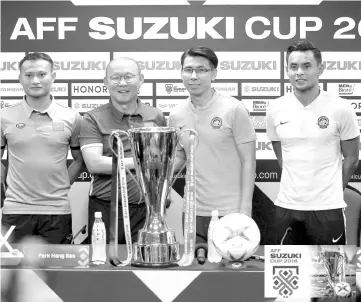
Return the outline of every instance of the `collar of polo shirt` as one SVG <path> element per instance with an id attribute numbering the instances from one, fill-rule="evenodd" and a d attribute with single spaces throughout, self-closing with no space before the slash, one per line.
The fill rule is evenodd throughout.
<path id="1" fill-rule="evenodd" d="M 145 106 L 141 101 L 139 98 L 137 100 L 136 107 L 133 113 L 131 114 L 130 115 L 138 115 L 142 116 L 143 119 L 144 117 L 144 110 L 142 110 L 142 107 Z M 124 113 L 115 108 L 110 99 L 109 102 L 109 103 L 112 110 L 111 110 L 114 115 L 118 118 L 122 119 L 124 116 L 125 115 L 129 115 Z"/>
<path id="2" fill-rule="evenodd" d="M 52 101 L 49 107 L 45 110 L 39 113 L 47 113 L 49 117 L 53 120 L 54 120 L 55 114 L 55 99 L 51 94 L 50 96 Z M 30 106 L 29 105 L 26 100 L 26 96 L 23 97 L 22 105 L 26 113 L 28 118 L 30 118 L 31 114 L 35 111 L 36 112 L 40 112 Z"/>

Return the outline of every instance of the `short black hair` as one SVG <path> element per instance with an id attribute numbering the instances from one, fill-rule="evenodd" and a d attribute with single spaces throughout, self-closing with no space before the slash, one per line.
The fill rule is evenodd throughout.
<path id="1" fill-rule="evenodd" d="M 24 62 L 27 61 L 34 61 L 43 60 L 48 61 L 51 65 L 51 70 L 53 70 L 53 65 L 54 65 L 53 61 L 49 55 L 45 53 L 39 52 L 34 52 L 26 55 L 19 63 L 19 70 L 21 70 L 21 68 Z"/>
<path id="2" fill-rule="evenodd" d="M 216 69 L 218 65 L 218 59 L 214 51 L 208 47 L 198 46 L 199 47 L 195 47 L 188 49 L 182 54 L 181 59 L 181 64 L 183 68 L 184 61 L 187 56 L 197 57 L 198 56 L 202 57 L 206 59 L 210 62 L 211 68 Z"/>
<path id="3" fill-rule="evenodd" d="M 300 40 L 302 41 L 297 41 L 295 42 L 287 48 L 287 50 L 286 61 L 288 66 L 288 60 L 291 53 L 295 51 L 299 51 L 303 52 L 310 51 L 312 52 L 316 61 L 318 65 L 322 63 L 322 57 L 320 49 L 315 46 L 312 42 L 305 40 Z"/>

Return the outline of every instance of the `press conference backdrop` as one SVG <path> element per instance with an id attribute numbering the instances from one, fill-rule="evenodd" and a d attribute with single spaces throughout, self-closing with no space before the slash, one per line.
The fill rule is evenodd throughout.
<path id="1" fill-rule="evenodd" d="M 243 102 L 249 111 L 257 134 L 257 159 L 256 184 L 265 195 L 274 200 L 279 189 L 280 173 L 271 144 L 266 135 L 266 108 L 273 99 L 293 92 L 285 71 L 285 50 L 294 40 L 309 39 L 322 49 L 325 69 L 320 81 L 321 88 L 340 96 L 353 107 L 361 130 L 361 21 L 360 17 L 361 1 L 324 1 L 320 4 L 302 1 L 302 5 L 255 5 L 260 1 L 252 1 L 252 5 L 235 5 L 233 1 L 171 1 L 166 5 L 137 5 L 137 0 L 130 5 L 124 1 L 96 1 L 1 1 L 1 43 L 0 76 L 1 108 L 13 105 L 21 100 L 24 91 L 18 81 L 18 63 L 26 53 L 35 51 L 46 52 L 53 58 L 56 79 L 52 92 L 58 102 L 83 114 L 108 102 L 108 92 L 102 81 L 107 63 L 113 58 L 127 56 L 137 60 L 146 80 L 140 91 L 140 98 L 145 104 L 161 109 L 166 116 L 187 98 L 188 94 L 180 79 L 180 56 L 185 49 L 199 45 L 211 47 L 217 52 L 219 63 L 217 79 L 213 85 L 219 93 L 232 96 Z M 84 170 L 70 191 L 74 220 L 73 228 L 75 232 L 86 224 L 89 183 L 91 175 Z M 169 210 L 167 220 L 182 242 L 180 215 L 181 207 L 181 190 L 171 192 L 175 201 Z M 361 190 L 361 164 L 351 179 L 351 185 Z M 126 5 L 112 5 L 121 2 Z"/>

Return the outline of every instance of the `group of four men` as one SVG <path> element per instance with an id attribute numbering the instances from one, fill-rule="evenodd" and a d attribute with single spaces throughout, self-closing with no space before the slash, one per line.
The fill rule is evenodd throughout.
<path id="1" fill-rule="evenodd" d="M 104 220 L 109 241 L 112 159 L 112 152 L 109 145 L 109 133 L 115 129 L 127 130 L 134 127 L 151 126 L 166 126 L 165 117 L 160 110 L 142 103 L 138 96 L 144 77 L 137 62 L 129 58 L 116 58 L 107 65 L 104 82 L 111 97 L 108 103 L 84 114 L 83 118 L 72 109 L 58 105 L 51 94 L 52 83 L 56 80 L 51 58 L 43 53 L 30 53 L 19 62 L 19 80 L 24 89 L 25 95 L 22 102 L 1 111 L 1 155 L 7 146 L 8 162 L 5 198 L 1 224 L 6 227 L 16 225 L 14 235 L 16 241 L 27 235 L 39 235 L 51 243 L 66 243 L 71 234 L 72 220 L 68 194 L 71 185 L 79 174 L 84 162 L 92 177 L 89 195 L 88 225 L 90 234 L 95 212 L 100 211 Z M 287 235 L 292 234 L 292 244 L 346 244 L 343 190 L 358 165 L 359 143 L 359 132 L 355 114 L 347 101 L 322 91 L 319 86 L 319 77 L 323 71 L 321 53 L 310 41 L 298 41 L 287 49 L 286 71 L 295 93 L 271 101 L 267 111 L 267 132 L 282 171 L 280 189 L 276 202 L 276 216 L 274 220 L 274 244 L 283 244 Z M 212 49 L 205 47 L 195 47 L 184 52 L 181 58 L 181 75 L 183 83 L 190 95 L 169 117 L 169 126 L 179 128 L 189 128 L 197 131 L 199 140 L 196 150 L 196 180 L 197 184 L 196 221 L 197 242 L 206 242 L 208 228 L 212 210 L 218 209 L 220 216 L 236 212 L 251 216 L 256 164 L 256 135 L 249 113 L 243 103 L 237 99 L 219 94 L 211 87 L 217 76 L 218 58 Z M 146 208 L 133 177 L 127 175 L 129 206 L 132 239 L 136 240 L 138 230 L 143 227 L 146 215 Z M 177 149 L 175 171 L 179 170 L 189 157 L 188 150 L 189 138 L 184 134 Z M 124 135 L 123 141 L 126 167 L 135 175 L 130 143 Z M 119 243 L 125 243 L 122 218 L 120 214 L 119 229 Z M 67 155 L 69 145 L 74 161 L 67 167 Z M 2 168 L 2 183 L 6 177 Z"/>

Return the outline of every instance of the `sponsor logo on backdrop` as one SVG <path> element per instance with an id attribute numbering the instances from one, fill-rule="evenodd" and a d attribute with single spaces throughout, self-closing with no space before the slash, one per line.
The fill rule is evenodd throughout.
<path id="1" fill-rule="evenodd" d="M 276 157 L 274 153 L 271 141 L 268 138 L 266 133 L 257 133 L 256 150 L 256 158 L 259 159 L 276 159 Z"/>
<path id="2" fill-rule="evenodd" d="M 25 53 L 14 53 L 2 52 L 0 56 L 0 79 L 6 79 L 10 80 L 15 79 L 17 80 L 19 75 L 18 66 L 19 61 L 24 57 Z"/>
<path id="3" fill-rule="evenodd" d="M 158 61 L 138 61 L 139 66 L 141 70 L 153 70 L 164 71 L 177 70 L 181 70 L 181 63 L 178 61 L 168 61 L 160 60 Z"/>
<path id="4" fill-rule="evenodd" d="M 359 83 L 328 83 L 327 86 L 327 91 L 333 94 L 337 94 L 340 96 L 361 96 L 361 84 Z"/>
<path id="5" fill-rule="evenodd" d="M 339 88 L 338 91 L 340 95 L 351 95 L 355 92 L 354 91 L 355 84 L 339 84 Z"/>
<path id="6" fill-rule="evenodd" d="M 156 86 L 157 96 L 188 96 L 188 92 L 187 90 L 182 83 L 157 83 Z"/>
<path id="7" fill-rule="evenodd" d="M 24 93 L 24 92 L 23 88 L 20 83 L 0 83 L 0 95 L 4 97 L 23 97 Z M 68 85 L 65 83 L 53 83 L 51 91 L 52 96 L 68 96 Z"/>
<path id="8" fill-rule="evenodd" d="M 156 102 L 156 108 L 160 109 L 161 110 L 165 113 L 169 113 L 171 112 L 180 104 L 186 100 L 182 99 L 184 100 L 180 99 L 157 99 Z"/>
<path id="9" fill-rule="evenodd" d="M 273 150 L 272 143 L 269 141 L 257 141 L 256 146 L 256 151 L 271 151 Z"/>
<path id="10" fill-rule="evenodd" d="M 0 72 L 1 71 L 5 71 L 3 72 L 10 71 L 17 71 L 18 69 L 18 63 L 17 61 L 13 61 L 11 62 L 1 62 Z"/>
<path id="11" fill-rule="evenodd" d="M 145 79 L 181 79 L 181 66 L 180 59 L 183 52 L 114 52 L 114 58 L 121 57 L 130 57 L 137 61 L 141 70 L 144 75 Z"/>
<path id="12" fill-rule="evenodd" d="M 165 84 L 165 88 L 167 93 L 170 94 L 173 90 L 173 84 Z"/>
<path id="13" fill-rule="evenodd" d="M 262 79 L 280 79 L 281 74 L 280 69 L 280 52 L 216 52 L 219 60 L 217 79 L 256 79 L 260 78 L 259 72 L 262 72 Z M 181 79 L 181 65 L 180 60 L 182 53 L 180 52 L 114 52 L 114 57 L 121 57 L 125 56 L 134 58 L 138 63 L 146 79 Z M 264 57 L 264 60 L 259 60 L 260 56 Z M 242 61 L 238 59 L 242 57 Z"/>
<path id="14" fill-rule="evenodd" d="M 324 71 L 320 77 L 320 79 L 361 79 L 361 69 L 360 52 L 322 52 L 323 63 L 325 67 Z M 288 78 L 287 73 L 285 73 L 285 78 Z M 339 58 L 348 58 L 346 59 L 341 59 Z"/>
<path id="15" fill-rule="evenodd" d="M 183 83 L 158 83 L 156 84 L 157 94 L 159 96 L 189 96 L 188 90 L 184 87 Z M 213 83 L 212 86 L 217 92 L 223 95 L 230 96 L 237 96 L 238 94 L 238 83 Z"/>
<path id="16" fill-rule="evenodd" d="M 80 96 L 84 95 L 89 96 L 109 96 L 107 88 L 104 84 L 88 83 L 73 83 L 72 86 L 72 95 L 75 96 Z"/>
<path id="17" fill-rule="evenodd" d="M 116 22 L 123 23 L 123 26 L 119 25 L 117 28 L 117 37 L 126 40 L 130 40 L 145 39 L 143 40 L 155 39 L 166 40 L 170 38 L 181 40 L 186 40 L 194 38 L 201 39 L 205 39 L 207 35 L 214 39 L 234 39 L 234 17 L 213 17 L 209 19 L 204 17 L 188 17 L 184 18 L 174 17 L 139 17 L 131 18 L 118 17 Z M 111 26 L 107 24 L 113 24 L 113 19 L 106 17 L 95 17 L 89 21 L 90 28 L 95 31 L 89 32 L 89 36 L 95 39 L 105 40 L 113 38 L 116 34 L 114 30 L 104 29 Z M 180 22 L 182 25 L 186 24 L 185 34 L 179 32 Z M 131 24 L 130 28 L 127 27 Z"/>
<path id="18" fill-rule="evenodd" d="M 220 79 L 259 79 L 260 77 L 263 79 L 280 79 L 281 74 L 280 65 L 280 53 L 276 52 L 217 52 L 219 62 L 217 78 Z M 262 72 L 261 77 L 259 72 Z M 262 60 L 259 60 L 261 56 Z"/>
<path id="19" fill-rule="evenodd" d="M 83 99 L 79 100 L 75 100 L 73 99 L 71 103 L 72 105 L 71 107 L 80 113 L 89 111 L 105 104 L 109 102 L 108 101 L 107 99 L 103 100 L 96 99 L 92 100 L 87 100 Z"/>
<path id="20" fill-rule="evenodd" d="M 323 65 L 325 66 L 325 70 L 335 70 L 339 71 L 348 70 L 361 70 L 361 61 L 340 60 L 334 61 L 323 61 Z"/>
<path id="21" fill-rule="evenodd" d="M 0 109 L 1 109 L 12 106 L 22 101 L 20 100 L 0 100 Z"/>
<path id="22" fill-rule="evenodd" d="M 280 83 L 242 83 L 242 96 L 280 96 Z"/>
<path id="23" fill-rule="evenodd" d="M 52 58 L 54 62 L 54 69 L 57 73 L 57 79 L 102 79 L 105 74 L 106 67 L 110 59 L 110 54 L 105 52 L 66 52 L 58 53 L 48 53 Z"/>
<path id="24" fill-rule="evenodd" d="M 66 71 L 70 70 L 75 71 L 92 71 L 103 70 L 103 72 L 106 68 L 107 62 L 105 61 L 54 61 L 54 71 L 58 71 L 58 70 L 62 71 Z"/>
<path id="25" fill-rule="evenodd" d="M 266 99 L 242 99 L 242 102 L 250 113 L 253 113 L 266 112 L 270 100 Z"/>
<path id="26" fill-rule="evenodd" d="M 284 92 L 285 96 L 287 94 L 292 94 L 294 92 L 293 89 L 292 85 L 290 83 L 286 83 L 284 86 Z M 319 86 L 321 90 L 323 90 L 323 86 L 321 83 Z"/>
<path id="27" fill-rule="evenodd" d="M 254 70 L 260 71 L 271 70 L 277 70 L 277 61 L 230 61 L 224 60 L 226 61 L 221 61 L 218 68 L 221 70 L 249 70 L 247 71 Z"/>
<path id="28" fill-rule="evenodd" d="M 256 130 L 262 130 L 266 129 L 266 116 L 252 116 L 250 117 L 253 124 L 253 126 L 255 129 Z"/>
<path id="29" fill-rule="evenodd" d="M 237 96 L 238 94 L 238 83 L 213 83 L 212 86 L 217 92 L 223 95 L 230 96 Z"/>
<path id="30" fill-rule="evenodd" d="M 352 108 L 354 109 L 356 113 L 361 113 L 361 100 L 348 100 L 351 104 Z"/>
<path id="31" fill-rule="evenodd" d="M 258 111 L 265 112 L 268 105 L 268 101 L 266 100 L 253 100 L 253 111 L 256 112 L 260 112 Z"/>

